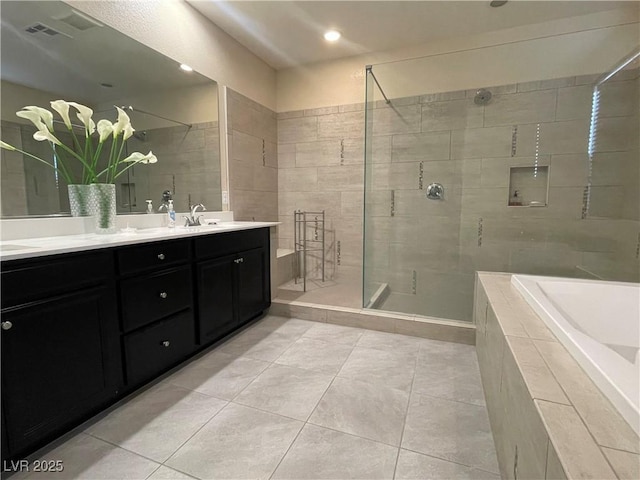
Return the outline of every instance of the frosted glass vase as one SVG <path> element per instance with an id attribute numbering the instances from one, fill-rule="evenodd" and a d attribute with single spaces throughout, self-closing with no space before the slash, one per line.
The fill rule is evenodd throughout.
<path id="1" fill-rule="evenodd" d="M 68 193 L 71 215 L 74 217 L 88 216 L 92 214 L 89 207 L 91 191 L 91 185 L 79 184 L 68 185 Z"/>
<path id="2" fill-rule="evenodd" d="M 96 233 L 101 234 L 111 234 L 116 233 L 116 205 L 115 184 L 91 184 L 90 207 L 91 214 L 95 216 L 96 228 Z"/>

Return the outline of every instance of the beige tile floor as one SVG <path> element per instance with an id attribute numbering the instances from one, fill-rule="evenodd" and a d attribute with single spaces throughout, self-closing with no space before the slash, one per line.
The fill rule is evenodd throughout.
<path id="1" fill-rule="evenodd" d="M 108 414 L 79 434 L 42 457 L 65 462 L 62 474 L 30 475 L 26 478 L 69 479 L 313 479 L 498 479 L 499 475 L 474 347 L 419 338 L 285 318 L 268 316 Z"/>

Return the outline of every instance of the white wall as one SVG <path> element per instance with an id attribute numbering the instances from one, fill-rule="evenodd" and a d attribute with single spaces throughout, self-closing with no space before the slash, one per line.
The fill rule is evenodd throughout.
<path id="1" fill-rule="evenodd" d="M 373 63 L 376 75 L 390 97 L 399 97 L 432 92 L 448 91 L 550 78 L 597 73 L 607 69 L 639 43 L 638 16 L 638 2 L 630 2 L 626 8 L 509 29 L 467 37 L 460 37 L 408 48 L 353 57 L 278 71 L 277 96 L 277 111 L 280 112 L 363 102 L 365 95 L 364 66 Z M 375 65 L 384 62 L 393 62 L 428 56 L 431 58 L 401 64 Z"/>
<path id="2" fill-rule="evenodd" d="M 197 71 L 221 84 L 229 86 L 246 96 L 270 108 L 275 109 L 276 74 L 273 69 L 182 0 L 145 0 L 107 1 L 65 0 L 65 3 L 116 29 L 168 57 L 191 66 Z"/>

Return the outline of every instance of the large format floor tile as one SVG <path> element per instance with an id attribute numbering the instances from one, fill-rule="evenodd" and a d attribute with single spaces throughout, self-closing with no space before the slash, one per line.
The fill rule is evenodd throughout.
<path id="1" fill-rule="evenodd" d="M 273 472 L 303 426 L 302 422 L 239 405 L 231 404 L 226 407 L 185 444 L 165 463 L 168 466 L 202 479 L 220 478 L 227 479 L 268 479 Z"/>
<path id="2" fill-rule="evenodd" d="M 155 471 L 160 465 L 150 460 L 86 434 L 80 434 L 43 456 L 43 460 L 60 461 L 64 467 L 63 471 L 54 473 L 50 472 L 35 472 L 27 477 L 37 479 L 58 480 L 75 479 L 98 480 L 140 480 L 145 479 Z"/>
<path id="3" fill-rule="evenodd" d="M 460 463 L 469 466 L 496 473 L 498 469 L 494 445 L 486 408 L 482 406 L 474 405 L 421 395 L 415 393 L 411 399 L 401 447 L 414 451 Z"/>
<path id="4" fill-rule="evenodd" d="M 130 401 L 87 429 L 87 433 L 159 462 L 163 462 L 212 417 L 226 405 L 225 401 L 168 384 L 163 384 L 146 392 Z"/>
<path id="5" fill-rule="evenodd" d="M 306 421 L 331 382 L 334 377 L 318 372 L 274 364 L 261 374 L 235 398 L 234 402 L 264 410 L 300 420 Z"/>
<path id="6" fill-rule="evenodd" d="M 166 382 L 225 400 L 231 400 L 262 372 L 268 367 L 269 363 L 248 358 L 232 356 L 216 350 L 185 367 L 168 378 Z"/>
<path id="7" fill-rule="evenodd" d="M 361 329 L 331 324 L 317 323 L 304 334 L 304 338 L 310 338 L 327 342 L 353 346 L 357 343 L 365 330 Z"/>
<path id="8" fill-rule="evenodd" d="M 269 315 L 113 411 L 75 437 L 48 453 L 45 458 L 64 461 L 64 471 L 60 474 L 33 475 L 33 478 L 71 479 L 237 479 L 394 479 L 498 479 L 495 451 L 487 417 L 475 350 L 470 346 Z M 32 478 L 21 473 L 15 478 Z"/>
<path id="9" fill-rule="evenodd" d="M 277 479 L 392 479 L 397 453 L 397 448 L 332 430 L 308 424 L 304 428 L 279 466 L 272 478 Z"/>
<path id="10" fill-rule="evenodd" d="M 409 451 L 401 449 L 398 459 L 395 475 L 395 480 L 423 480 L 427 478 L 433 480 L 499 480 L 500 476 L 496 474 L 486 472 L 455 463 Z"/>
<path id="11" fill-rule="evenodd" d="M 255 325 L 251 327 L 250 332 L 260 331 L 268 334 L 275 333 L 281 336 L 287 337 L 296 340 L 318 323 L 311 321 L 274 316 L 267 316 Z"/>
<path id="12" fill-rule="evenodd" d="M 485 405 L 484 392 L 478 367 L 474 365 L 461 366 L 449 363 L 426 365 L 419 362 L 416 368 L 412 392 L 481 406 Z"/>
<path id="13" fill-rule="evenodd" d="M 416 358 L 415 354 L 367 348 L 355 347 L 339 372 L 337 376 L 363 381 L 374 384 L 398 389 L 410 392 L 414 375 Z"/>
<path id="14" fill-rule="evenodd" d="M 368 383 L 337 377 L 327 391 L 309 420 L 310 423 L 334 429 L 391 445 L 399 446 L 402 433 L 409 395 L 405 392 Z"/>
<path id="15" fill-rule="evenodd" d="M 280 356 L 277 358 L 276 363 L 305 369 L 314 370 L 328 374 L 335 375 L 340 369 L 352 351 L 353 347 L 345 345 L 327 342 L 306 337 L 302 337 Z"/>
<path id="16" fill-rule="evenodd" d="M 366 330 L 358 340 L 357 346 L 366 348 L 377 349 L 384 351 L 388 351 L 399 352 L 409 354 L 417 354 L 421 345 L 429 341 L 421 338 L 390 333 Z"/>
<path id="17" fill-rule="evenodd" d="M 245 331 L 224 343 L 219 348 L 220 351 L 235 356 L 242 356 L 263 361 L 272 362 L 282 354 L 295 341 L 297 337 L 286 334 L 281 334 L 277 332 L 268 332 L 261 329 L 252 328 Z"/>
<path id="18" fill-rule="evenodd" d="M 193 480 L 194 477 L 190 476 L 167 467 L 162 464 L 147 480 Z"/>

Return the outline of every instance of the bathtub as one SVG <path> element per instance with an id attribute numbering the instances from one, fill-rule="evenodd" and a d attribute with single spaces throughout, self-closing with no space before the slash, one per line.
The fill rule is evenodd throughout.
<path id="1" fill-rule="evenodd" d="M 510 281 L 572 355 L 635 431 L 640 435 L 640 284 L 573 279 L 519 275 L 513 275 Z"/>

